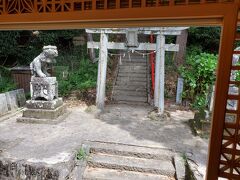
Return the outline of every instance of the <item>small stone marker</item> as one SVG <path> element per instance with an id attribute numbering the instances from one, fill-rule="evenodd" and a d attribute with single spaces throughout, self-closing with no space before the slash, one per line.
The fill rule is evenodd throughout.
<path id="1" fill-rule="evenodd" d="M 6 95 L 2 93 L 1 95 L 0 93 L 0 103 L 1 101 L 0 106 L 0 116 L 6 114 L 8 111 L 8 107 L 7 102 Z"/>
<path id="2" fill-rule="evenodd" d="M 18 89 L 17 92 L 17 99 L 18 105 L 19 107 L 23 107 L 26 103 L 26 97 L 24 91 L 24 89 Z"/>
<path id="3" fill-rule="evenodd" d="M 18 107 L 17 92 L 19 91 L 15 90 L 12 90 L 14 91 L 10 91 L 5 93 L 8 107 L 8 110 L 11 111 L 17 109 Z"/>
<path id="4" fill-rule="evenodd" d="M 215 97 L 214 98 L 215 90 L 215 85 L 214 87 L 213 85 L 210 99 L 209 106 L 209 111 L 212 112 L 213 108 L 214 99 Z"/>
<path id="5" fill-rule="evenodd" d="M 178 78 L 177 89 L 176 100 L 176 104 L 181 104 L 182 102 L 182 97 L 183 89 L 183 85 L 184 81 L 183 78 Z"/>

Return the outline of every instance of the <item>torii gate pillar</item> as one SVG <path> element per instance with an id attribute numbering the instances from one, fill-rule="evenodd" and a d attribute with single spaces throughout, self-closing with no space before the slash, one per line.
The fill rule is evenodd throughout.
<path id="1" fill-rule="evenodd" d="M 154 106 L 158 108 L 159 113 L 162 114 L 164 111 L 164 88 L 165 70 L 165 36 L 160 34 L 158 34 L 156 40 L 156 55 L 155 74 L 155 82 L 154 101 Z"/>
<path id="2" fill-rule="evenodd" d="M 105 109 L 104 108 L 105 102 L 105 97 L 106 81 L 107 63 L 107 59 L 108 51 L 107 47 L 108 41 L 108 37 L 106 33 L 101 32 L 100 39 L 100 48 L 98 66 L 98 72 L 97 87 L 96 104 L 97 108 L 101 110 Z"/>

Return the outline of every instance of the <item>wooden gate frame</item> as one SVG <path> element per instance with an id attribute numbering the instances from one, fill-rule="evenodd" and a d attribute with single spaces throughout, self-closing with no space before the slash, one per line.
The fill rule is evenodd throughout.
<path id="1" fill-rule="evenodd" d="M 150 26 L 186 26 L 209 25 L 218 25 L 222 27 L 220 48 L 219 53 L 219 60 L 217 70 L 217 74 L 215 99 L 212 123 L 211 138 L 209 146 L 209 150 L 208 165 L 206 179 L 209 180 L 216 180 L 220 177 L 235 179 L 240 177 L 240 174 L 235 176 L 232 172 L 226 173 L 220 169 L 220 164 L 230 167 L 232 169 L 235 167 L 240 167 L 238 159 L 235 161 L 231 159 L 231 160 L 224 162 L 221 161 L 224 127 L 225 129 L 225 118 L 227 99 L 229 98 L 228 94 L 229 82 L 232 66 L 232 58 L 237 25 L 238 17 L 239 4 L 238 0 L 227 3 L 220 3 L 223 1 L 218 1 L 214 3 L 208 3 L 204 0 L 200 0 L 200 4 L 195 5 L 187 4 L 188 0 L 184 0 L 185 4 L 177 6 L 174 5 L 174 0 L 169 0 L 169 6 L 144 7 L 144 3 L 140 8 L 135 8 L 131 7 L 123 9 L 107 9 L 106 3 L 103 10 L 97 10 L 93 8 L 91 11 L 74 12 L 57 12 L 43 13 L 33 12 L 29 14 L 19 13 L 13 14 L 1 13 L 1 6 L 0 9 L 0 30 L 4 30 L 29 29 L 33 30 L 48 29 L 71 29 L 82 28 L 119 27 Z M 234 127 L 236 131 L 231 139 L 235 144 L 239 143 L 240 130 L 239 132 L 240 111 L 238 107 L 236 124 Z M 236 150 L 236 145 L 234 150 L 230 152 L 235 155 L 240 152 Z M 239 95 L 236 100 L 240 100 Z M 142 2 L 146 2 L 146 0 L 142 0 Z M 128 0 L 131 2 L 135 0 Z"/>

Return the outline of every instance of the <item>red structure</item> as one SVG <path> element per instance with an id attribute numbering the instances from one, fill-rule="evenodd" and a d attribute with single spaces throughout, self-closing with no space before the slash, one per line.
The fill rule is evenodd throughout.
<path id="1" fill-rule="evenodd" d="M 155 80 L 155 54 L 153 50 L 150 55 L 150 59 L 151 73 L 151 96 L 155 95 L 154 94 Z M 154 36 L 152 35 L 150 35 L 150 43 L 154 43 Z"/>

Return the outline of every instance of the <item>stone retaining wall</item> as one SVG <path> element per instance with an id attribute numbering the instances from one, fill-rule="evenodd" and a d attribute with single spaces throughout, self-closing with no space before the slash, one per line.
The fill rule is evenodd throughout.
<path id="1" fill-rule="evenodd" d="M 0 117 L 6 114 L 19 108 L 24 106 L 26 102 L 25 94 L 23 89 L 19 89 L 11 91 L 5 93 L 1 93 L 0 96 Z"/>
<path id="2" fill-rule="evenodd" d="M 31 165 L 26 163 L 23 161 L 19 161 L 15 162 L 10 160 L 4 160 L 0 158 L 0 179 L 3 180 L 12 180 L 16 179 L 20 180 L 35 179 L 39 179 L 43 180 L 45 179 L 58 180 L 59 178 L 59 171 L 49 167 L 45 167 L 44 165 L 38 164 Z"/>

